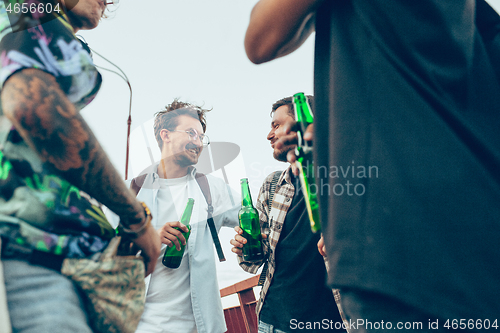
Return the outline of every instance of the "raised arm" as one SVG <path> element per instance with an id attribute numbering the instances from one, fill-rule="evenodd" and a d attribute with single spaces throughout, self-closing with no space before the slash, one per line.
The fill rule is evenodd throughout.
<path id="1" fill-rule="evenodd" d="M 39 155 L 43 161 L 53 166 L 60 176 L 87 193 L 108 207 L 120 217 L 122 224 L 133 230 L 139 228 L 145 217 L 143 208 L 127 188 L 88 126 L 74 106 L 67 98 L 52 75 L 36 69 L 25 69 L 12 75 L 5 83 L 1 93 L 1 99 L 4 114 L 13 124 L 23 138 Z M 154 229 L 149 227 L 145 234 L 135 240 L 146 257 L 151 257 L 154 264 L 159 253 L 159 239 Z M 146 265 L 147 272 L 151 271 L 151 265 Z"/>
<path id="2" fill-rule="evenodd" d="M 314 30 L 314 16 L 316 8 L 324 0 L 260 0 L 254 7 L 251 14 L 250 21 L 245 38 L 245 49 L 248 57 L 253 63 L 260 64 L 288 54 L 292 52 L 300 46 Z"/>

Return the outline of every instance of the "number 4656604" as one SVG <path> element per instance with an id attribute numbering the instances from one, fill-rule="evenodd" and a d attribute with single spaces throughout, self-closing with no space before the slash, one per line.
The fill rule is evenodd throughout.
<path id="1" fill-rule="evenodd" d="M 31 3 L 32 4 L 22 3 L 23 4 L 17 3 L 13 4 L 13 6 L 10 2 L 6 9 L 6 13 L 16 13 L 14 14 L 23 13 L 32 13 L 30 14 L 39 13 L 49 13 L 56 12 L 59 14 L 61 10 L 58 2 L 54 7 L 51 3 L 37 3 L 39 4 Z"/>
<path id="2" fill-rule="evenodd" d="M 465 319 L 454 319 L 452 320 L 448 319 L 443 326 L 448 329 L 498 329 L 498 318 L 492 321 L 488 319 L 481 320 L 481 319 L 474 320 L 472 319 L 467 320 Z"/>

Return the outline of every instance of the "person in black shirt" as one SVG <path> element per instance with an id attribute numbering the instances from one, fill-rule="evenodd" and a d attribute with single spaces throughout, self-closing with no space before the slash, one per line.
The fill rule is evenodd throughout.
<path id="1" fill-rule="evenodd" d="M 333 291 L 325 285 L 327 275 L 324 260 L 317 249 L 321 234 L 312 234 L 299 178 L 291 173 L 291 166 L 278 175 L 272 207 L 269 197 L 271 180 L 279 174 L 273 173 L 268 176 L 261 188 L 256 205 L 260 218 L 262 228 L 269 241 L 267 250 L 268 256 L 267 272 L 257 309 L 259 320 L 259 332 L 286 332 L 303 329 L 309 332 L 318 332 L 342 329 L 343 323 L 335 301 Z M 272 156 L 279 161 L 286 161 L 286 154 L 295 148 L 294 144 L 277 150 L 274 145 L 283 133 L 283 126 L 288 119 L 294 119 L 292 97 L 287 97 L 273 104 L 271 130 L 267 137 L 274 151 Z M 246 241 L 241 235 L 241 229 L 236 227 L 237 234 L 231 242 L 234 252 L 241 256 L 241 248 Z M 244 270 L 255 273 L 264 262 L 254 263 L 245 262 L 239 257 L 240 264 Z M 311 103 L 312 97 L 308 96 Z"/>
<path id="2" fill-rule="evenodd" d="M 342 290 L 342 303 L 347 319 L 371 321 L 379 324 L 356 327 L 359 331 L 380 332 L 382 319 L 388 332 L 402 322 L 421 322 L 420 330 L 481 329 L 482 322 L 499 324 L 500 299 L 496 290 L 500 282 L 500 270 L 493 264 L 500 261 L 498 238 L 500 231 L 500 63 L 500 17 L 485 0 L 357 0 L 335 1 L 307 0 L 261 0 L 254 7 L 245 40 L 247 54 L 256 64 L 292 52 L 308 34 L 308 19 L 315 15 L 315 93 L 316 101 L 314 131 L 315 164 L 317 168 L 356 170 L 356 173 L 323 174 L 315 178 L 318 184 L 332 192 L 319 196 L 321 223 L 330 266 L 329 285 Z M 358 192 L 353 195 L 341 192 L 341 185 L 348 183 L 359 185 Z M 375 167 L 380 172 L 370 175 L 357 171 Z M 472 324 L 464 326 L 465 317 Z"/>

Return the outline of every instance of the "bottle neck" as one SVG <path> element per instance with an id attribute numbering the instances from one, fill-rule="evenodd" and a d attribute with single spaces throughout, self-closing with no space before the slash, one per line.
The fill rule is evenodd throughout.
<path id="1" fill-rule="evenodd" d="M 305 131 L 306 127 L 313 122 L 313 114 L 311 109 L 308 103 L 307 99 L 303 93 L 299 93 L 294 95 L 294 108 L 296 120 L 300 125 L 302 131 Z"/>
<path id="2" fill-rule="evenodd" d="M 241 184 L 242 202 L 242 206 L 245 207 L 252 207 L 252 201 L 249 187 L 248 182 L 242 182 Z"/>
<path id="3" fill-rule="evenodd" d="M 194 200 L 190 199 L 187 204 L 180 220 L 181 223 L 187 226 L 188 225 L 189 225 L 191 217 L 194 204 Z"/>
<path id="4" fill-rule="evenodd" d="M 307 103 L 305 103 L 297 105 L 297 109 L 296 107 L 297 112 L 296 116 L 297 122 L 303 122 L 308 124 L 313 123 L 313 115 Z"/>

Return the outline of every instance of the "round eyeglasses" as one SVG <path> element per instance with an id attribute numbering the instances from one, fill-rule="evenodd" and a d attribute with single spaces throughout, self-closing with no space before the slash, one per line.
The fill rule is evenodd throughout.
<path id="1" fill-rule="evenodd" d="M 178 132 L 187 133 L 189 136 L 190 140 L 195 141 L 199 138 L 203 146 L 208 146 L 210 143 L 209 137 L 207 135 L 203 134 L 199 134 L 196 130 L 192 129 L 184 131 L 180 130 L 175 130 L 172 132 Z"/>

